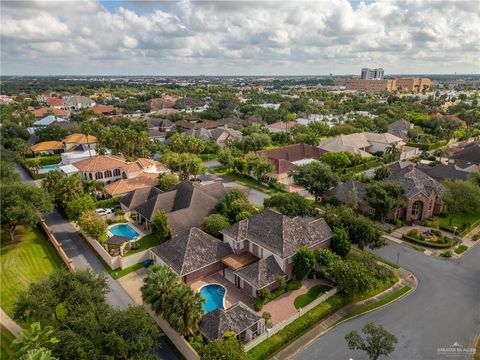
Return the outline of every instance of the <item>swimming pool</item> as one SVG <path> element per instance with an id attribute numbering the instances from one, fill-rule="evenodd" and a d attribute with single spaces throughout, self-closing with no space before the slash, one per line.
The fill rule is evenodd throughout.
<path id="1" fill-rule="evenodd" d="M 140 234 L 136 231 L 128 224 L 116 224 L 109 228 L 109 231 L 114 235 L 122 236 L 127 237 L 131 240 L 136 240 L 139 236 Z"/>
<path id="2" fill-rule="evenodd" d="M 49 165 L 44 165 L 40 167 L 40 170 L 49 171 L 58 170 L 58 166 L 56 164 L 53 164 Z"/>
<path id="3" fill-rule="evenodd" d="M 205 300 L 203 307 L 204 313 L 207 313 L 217 309 L 224 309 L 224 301 L 226 290 L 222 285 L 216 284 L 210 284 L 203 286 L 200 290 L 200 294 Z"/>

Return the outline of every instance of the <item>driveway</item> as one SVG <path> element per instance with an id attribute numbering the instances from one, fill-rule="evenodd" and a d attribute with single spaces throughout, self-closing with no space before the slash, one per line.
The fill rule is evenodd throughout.
<path id="1" fill-rule="evenodd" d="M 111 305 L 123 309 L 135 304 L 132 299 L 118 282 L 113 279 L 108 273 L 103 265 L 86 242 L 81 238 L 73 226 L 55 209 L 52 213 L 44 215 L 45 221 L 54 234 L 56 238 L 62 245 L 65 252 L 73 261 L 76 268 L 81 269 L 91 269 L 96 273 L 103 273 L 106 277 L 109 288 L 109 292 L 107 295 L 107 302 Z M 159 355 L 161 359 L 178 359 L 170 346 L 166 343 L 164 338 L 161 339 L 161 349 Z M 22 181 L 31 185 L 39 186 L 38 181 L 34 181 L 24 169 L 19 166 L 18 171 L 20 172 Z"/>
<path id="2" fill-rule="evenodd" d="M 262 192 L 257 190 L 235 182 L 231 180 L 224 178 L 218 176 L 213 174 L 206 174 L 198 176 L 199 179 L 201 179 L 203 184 L 209 184 L 215 182 L 222 182 L 226 188 L 231 188 L 235 187 L 240 188 L 245 191 L 248 197 L 249 201 L 258 206 L 263 207 L 263 202 L 265 198 L 270 198 L 270 196 Z"/>
<path id="3" fill-rule="evenodd" d="M 470 355 L 447 356 L 438 349 L 451 347 L 456 342 L 465 348 L 471 347 L 476 333 L 480 327 L 480 304 L 479 300 L 480 288 L 480 247 L 477 246 L 460 259 L 451 261 L 428 257 L 414 250 L 390 242 L 387 246 L 374 252 L 393 262 L 399 261 L 399 265 L 413 272 L 419 283 L 417 291 L 387 307 L 345 322 L 328 332 L 300 354 L 296 359 L 353 359 L 357 360 L 368 359 L 364 352 L 348 350 L 344 335 L 354 329 L 361 329 L 368 320 L 382 325 L 399 339 L 396 348 L 389 358 L 393 360 L 438 360 L 451 358 L 456 359 L 469 359 Z"/>

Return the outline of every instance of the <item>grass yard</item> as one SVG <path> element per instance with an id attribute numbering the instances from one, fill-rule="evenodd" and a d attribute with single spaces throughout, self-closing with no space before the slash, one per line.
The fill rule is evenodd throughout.
<path id="1" fill-rule="evenodd" d="M 294 303 L 294 304 L 297 309 L 305 307 L 307 305 L 332 288 L 333 287 L 331 287 L 327 285 L 316 285 L 309 289 L 307 293 L 301 295 L 295 298 Z"/>
<path id="2" fill-rule="evenodd" d="M 125 257 L 128 256 L 132 255 L 139 252 L 146 250 L 157 245 L 159 245 L 162 243 L 152 234 L 148 234 L 136 242 L 139 246 L 138 248 L 129 250 L 128 252 L 124 254 Z"/>
<path id="3" fill-rule="evenodd" d="M 285 193 L 285 191 L 266 186 L 263 185 L 251 178 L 240 176 L 233 173 L 230 173 L 225 170 L 225 168 L 220 167 L 215 170 L 214 174 L 220 177 L 222 177 L 238 183 L 245 186 L 249 187 L 267 194 L 272 196 L 273 195 L 281 193 Z"/>
<path id="4" fill-rule="evenodd" d="M 457 254 L 461 254 L 467 250 L 468 248 L 468 246 L 464 245 L 460 245 L 456 250 L 455 248 L 455 253 Z"/>
<path id="5" fill-rule="evenodd" d="M 0 257 L 0 267 L 2 275 L 0 281 L 0 307 L 8 314 L 12 316 L 13 306 L 20 292 L 28 289 L 29 284 L 40 280 L 48 276 L 55 270 L 64 266 L 63 262 L 53 246 L 38 229 L 25 229 L 19 227 L 16 235 L 17 239 L 13 242 L 4 238 L 2 232 L 2 239 Z"/>
<path id="6" fill-rule="evenodd" d="M 480 211 L 478 211 L 473 213 L 465 214 L 458 215 L 454 217 L 451 225 L 449 225 L 450 220 L 449 216 L 445 217 L 437 217 L 435 220 L 427 222 L 429 226 L 438 226 L 443 228 L 448 229 L 453 232 L 453 229 L 456 225 L 461 230 L 466 223 L 470 226 L 479 221 L 480 221 Z M 465 232 L 468 233 L 470 229 L 469 229 Z M 462 235 L 466 235 L 464 232 Z M 457 233 L 458 235 L 458 230 Z"/>
<path id="7" fill-rule="evenodd" d="M 0 340 L 1 344 L 0 349 L 0 359 L 9 359 L 13 356 L 14 352 L 14 351 L 11 346 L 12 342 L 15 338 L 13 334 L 8 331 L 10 330 L 6 329 L 3 325 L 1 325 L 0 336 Z"/>
<path id="8" fill-rule="evenodd" d="M 143 262 L 141 262 L 124 269 L 120 269 L 112 270 L 105 264 L 106 269 L 112 277 L 114 279 L 118 279 L 130 273 L 138 270 L 144 267 Z"/>

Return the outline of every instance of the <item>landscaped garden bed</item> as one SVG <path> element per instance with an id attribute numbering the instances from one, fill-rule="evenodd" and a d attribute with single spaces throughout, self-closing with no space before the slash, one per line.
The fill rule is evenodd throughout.
<path id="1" fill-rule="evenodd" d="M 428 235 L 424 233 L 420 233 L 418 229 L 413 229 L 408 232 L 402 236 L 402 238 L 411 242 L 425 246 L 429 247 L 442 249 L 451 247 L 456 241 L 453 239 L 442 235 L 440 231 L 431 228 Z"/>
<path id="2" fill-rule="evenodd" d="M 474 229 L 476 227 L 480 225 L 480 211 L 464 214 L 454 217 L 450 223 L 450 218 L 447 213 L 445 216 L 440 216 L 431 221 L 427 221 L 428 226 L 437 227 L 441 229 L 453 233 L 455 230 L 455 233 L 461 236 L 464 236 Z"/>

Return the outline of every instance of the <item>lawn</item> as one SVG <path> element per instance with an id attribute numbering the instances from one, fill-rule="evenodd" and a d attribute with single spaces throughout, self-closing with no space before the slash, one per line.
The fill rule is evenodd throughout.
<path id="1" fill-rule="evenodd" d="M 460 245 L 456 250 L 455 248 L 455 253 L 457 254 L 461 254 L 467 250 L 468 248 L 468 246 L 464 245 Z"/>
<path id="2" fill-rule="evenodd" d="M 447 229 L 453 232 L 453 229 L 456 225 L 458 229 L 462 230 L 465 224 L 469 225 L 468 231 L 464 231 L 460 234 L 463 236 L 471 230 L 473 224 L 480 221 L 480 211 L 471 213 L 458 215 L 454 217 L 450 225 L 450 218 L 447 213 L 447 217 L 438 217 L 434 220 L 428 222 L 428 226 L 438 226 L 441 228 Z M 475 224 L 478 226 L 479 224 Z"/>
<path id="3" fill-rule="evenodd" d="M 157 245 L 159 245 L 162 243 L 153 235 L 155 234 L 150 234 L 143 236 L 141 239 L 136 242 L 139 247 L 135 249 L 130 250 L 123 256 L 129 256 L 134 254 L 148 249 Z"/>
<path id="4" fill-rule="evenodd" d="M 11 348 L 11 344 L 12 342 L 15 338 L 13 334 L 8 331 L 3 325 L 1 325 L 0 340 L 0 358 L 3 359 L 7 359 L 11 358 L 14 353 L 13 349 Z"/>
<path id="5" fill-rule="evenodd" d="M 251 178 L 242 176 L 232 173 L 226 171 L 225 168 L 220 167 L 214 170 L 215 175 L 225 178 L 243 185 L 260 191 L 269 195 L 273 195 L 281 193 L 284 193 L 284 191 L 263 185 Z"/>
<path id="6" fill-rule="evenodd" d="M 141 262 L 124 269 L 120 269 L 112 270 L 105 264 L 106 269 L 112 277 L 114 279 L 118 279 L 130 273 L 138 270 L 144 267 L 143 262 Z"/>
<path id="7" fill-rule="evenodd" d="M 331 286 L 325 285 L 316 285 L 309 289 L 307 293 L 301 295 L 295 298 L 294 303 L 294 304 L 297 309 L 305 307 L 307 305 L 332 288 Z"/>
<path id="8" fill-rule="evenodd" d="M 30 283 L 38 281 L 45 278 L 55 270 L 64 266 L 63 262 L 51 243 L 48 241 L 38 229 L 26 229 L 18 228 L 16 236 L 18 238 L 13 242 L 4 238 L 1 245 L 0 260 L 1 277 L 0 282 L 0 306 L 7 314 L 12 315 L 13 307 L 18 295 L 22 291 L 27 290 Z"/>

